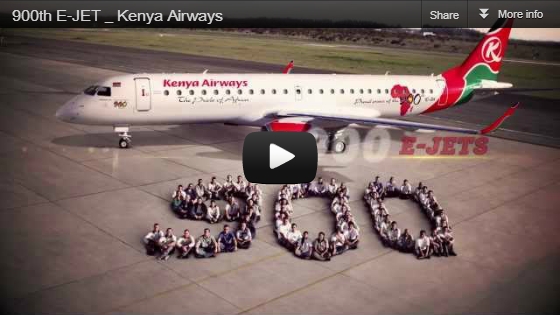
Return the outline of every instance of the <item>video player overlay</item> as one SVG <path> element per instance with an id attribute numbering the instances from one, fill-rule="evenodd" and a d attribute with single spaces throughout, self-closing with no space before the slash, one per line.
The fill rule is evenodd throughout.
<path id="1" fill-rule="evenodd" d="M 330 28 L 388 28 L 392 27 L 419 28 L 489 28 L 497 18 L 516 18 L 516 27 L 531 28 L 549 28 L 560 27 L 560 21 L 556 18 L 560 12 L 559 1 L 373 1 L 364 1 L 151 1 L 2 1 L 0 8 L 0 27 L 78 27 L 103 28 L 150 27 L 163 28 L 177 27 L 186 28 L 303 28 L 311 27 Z"/>

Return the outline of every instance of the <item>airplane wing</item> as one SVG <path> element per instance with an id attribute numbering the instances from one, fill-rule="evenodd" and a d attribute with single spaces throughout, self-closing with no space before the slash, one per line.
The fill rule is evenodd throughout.
<path id="1" fill-rule="evenodd" d="M 512 106 L 501 116 L 489 125 L 480 130 L 470 129 L 448 126 L 420 123 L 396 119 L 373 117 L 375 118 L 359 117 L 350 115 L 341 115 L 340 113 L 332 114 L 325 113 L 295 112 L 279 112 L 275 115 L 278 117 L 307 117 L 319 119 L 339 121 L 349 123 L 383 125 L 407 128 L 430 130 L 436 130 L 453 132 L 471 134 L 487 134 L 497 129 L 506 119 L 512 115 L 518 107 L 520 103 L 517 103 Z"/>

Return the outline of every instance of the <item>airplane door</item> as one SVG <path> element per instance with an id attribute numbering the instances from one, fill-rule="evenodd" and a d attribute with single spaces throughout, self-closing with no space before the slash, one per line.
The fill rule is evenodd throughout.
<path id="1" fill-rule="evenodd" d="M 136 111 L 149 111 L 151 108 L 151 95 L 150 80 L 147 78 L 135 78 L 135 84 L 136 106 Z"/>
<path id="2" fill-rule="evenodd" d="M 303 88 L 300 86 L 295 86 L 295 95 L 296 101 L 301 101 L 303 96 Z"/>
<path id="3" fill-rule="evenodd" d="M 436 82 L 438 86 L 442 91 L 442 93 L 438 100 L 438 105 L 444 105 L 447 103 L 448 95 L 448 91 L 446 81 L 443 79 L 437 79 Z"/>

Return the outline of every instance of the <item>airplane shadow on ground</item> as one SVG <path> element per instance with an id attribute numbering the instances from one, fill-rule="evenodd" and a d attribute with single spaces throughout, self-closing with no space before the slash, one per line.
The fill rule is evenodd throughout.
<path id="1" fill-rule="evenodd" d="M 181 137 L 181 133 L 177 132 L 179 126 L 170 129 L 168 132 L 145 130 L 130 132 L 133 136 L 133 144 L 132 148 L 137 148 L 142 152 L 142 146 L 178 146 L 182 145 L 203 146 L 207 146 L 213 148 L 214 150 L 196 153 L 195 156 L 204 158 L 225 160 L 232 161 L 241 161 L 242 143 L 237 140 L 230 141 L 239 143 L 240 148 L 234 148 L 232 151 L 224 150 L 223 143 L 217 144 L 203 144 L 193 143 L 188 137 Z M 104 132 L 100 133 L 94 133 L 66 136 L 53 139 L 52 143 L 57 145 L 82 148 L 109 149 L 122 150 L 117 148 L 118 136 L 112 132 Z M 351 181 L 351 179 L 344 176 L 343 172 L 339 172 L 336 170 L 343 170 L 347 165 L 342 164 L 334 165 L 319 165 L 317 173 L 326 178 L 335 177 L 342 181 Z M 391 143 L 400 143 L 406 131 L 399 129 L 385 129 Z M 359 134 L 360 143 L 362 144 L 371 128 L 358 127 L 353 129 Z M 335 154 L 326 151 L 324 142 L 320 142 L 319 147 L 319 154 Z M 347 150 L 362 150 L 362 146 L 350 146 Z M 153 136 L 158 133 L 163 133 L 167 136 Z"/>

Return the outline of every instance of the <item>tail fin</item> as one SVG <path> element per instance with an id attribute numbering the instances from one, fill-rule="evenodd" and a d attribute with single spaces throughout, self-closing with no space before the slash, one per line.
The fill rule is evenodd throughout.
<path id="1" fill-rule="evenodd" d="M 513 19 L 498 19 L 482 40 L 478 44 L 463 63 L 455 69 L 457 74 L 469 81 L 478 81 L 482 79 L 496 81 L 498 72 L 499 73 L 506 50 L 513 21 Z"/>

